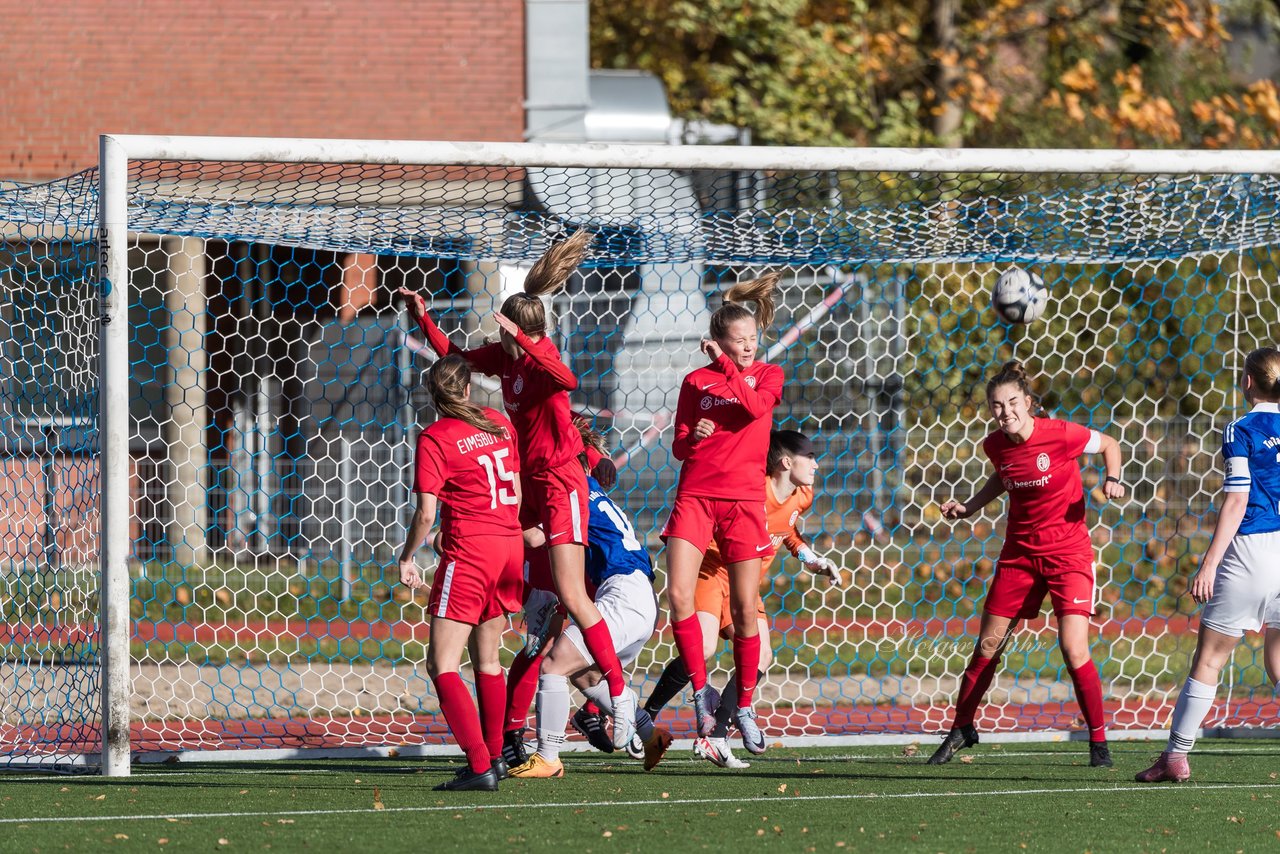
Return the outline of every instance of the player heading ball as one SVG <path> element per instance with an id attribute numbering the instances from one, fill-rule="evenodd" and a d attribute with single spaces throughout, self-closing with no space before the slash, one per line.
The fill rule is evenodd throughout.
<path id="1" fill-rule="evenodd" d="M 991 378 L 986 387 L 987 402 L 996 428 L 981 444 L 994 470 L 987 484 L 965 503 L 950 499 L 940 507 L 944 518 L 959 519 L 973 515 L 1002 494 L 1009 493 L 1005 539 L 985 600 L 977 648 L 963 675 L 952 728 L 928 764 L 948 763 L 957 751 L 979 742 L 973 717 L 992 680 L 1005 643 L 1020 620 L 1038 617 L 1047 592 L 1058 620 L 1059 644 L 1089 731 L 1091 766 L 1112 766 L 1107 744 L 1100 678 L 1089 649 L 1089 622 L 1094 612 L 1095 590 L 1094 555 L 1086 518 L 1086 505 L 1078 459 L 1083 454 L 1102 453 L 1106 470 L 1103 493 L 1108 500 L 1124 497 L 1125 489 L 1120 478 L 1122 459 L 1118 443 L 1111 437 L 1072 422 L 1032 415 L 1035 404 L 1027 374 L 1020 362 L 1010 360 Z"/>

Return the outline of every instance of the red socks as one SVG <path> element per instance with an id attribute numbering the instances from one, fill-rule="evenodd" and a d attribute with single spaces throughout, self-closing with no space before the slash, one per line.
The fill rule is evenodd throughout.
<path id="1" fill-rule="evenodd" d="M 1094 663 L 1091 659 L 1084 665 L 1078 668 L 1067 667 L 1074 686 L 1076 697 L 1089 730 L 1089 741 L 1094 742 L 1106 740 L 1105 716 L 1102 699 L 1102 689 L 1099 675 Z"/>
<path id="2" fill-rule="evenodd" d="M 433 681 L 442 712 L 456 742 L 466 755 L 471 771 L 482 774 L 490 768 L 490 753 L 483 736 L 478 713 L 470 695 L 458 672 L 440 673 Z"/>
<path id="3" fill-rule="evenodd" d="M 477 672 L 475 676 L 477 698 L 481 731 L 491 760 L 501 756 L 505 715 L 507 704 L 506 679 L 502 673 L 488 674 Z"/>
<path id="4" fill-rule="evenodd" d="M 592 657 L 600 668 L 604 679 L 608 684 L 611 697 L 621 696 L 626 687 L 626 681 L 607 625 L 603 619 L 588 628 L 582 630 L 582 635 L 586 646 Z"/>
<path id="5" fill-rule="evenodd" d="M 972 660 L 962 675 L 960 690 L 956 705 L 953 728 L 972 725 L 977 709 L 981 702 L 993 679 L 998 659 L 979 657 Z"/>
<path id="6" fill-rule="evenodd" d="M 748 638 L 735 635 L 732 641 L 732 645 L 738 689 L 737 705 L 741 708 L 751 708 L 753 704 L 753 695 L 757 683 L 761 644 L 760 634 Z"/>
<path id="7" fill-rule="evenodd" d="M 525 729 L 529 710 L 536 694 L 541 662 L 545 656 L 540 655 L 530 659 L 523 650 L 513 660 L 508 672 L 507 681 L 507 693 L 504 730 L 508 731 Z"/>
<path id="8" fill-rule="evenodd" d="M 694 690 L 700 690 L 705 686 L 707 679 L 706 665 L 703 655 L 703 641 L 701 627 L 695 614 L 682 620 L 672 622 L 672 630 L 678 654 L 688 673 Z M 758 665 L 758 641 L 756 661 Z M 751 672 L 755 674 L 755 665 Z M 735 645 L 735 661 L 737 649 Z"/>

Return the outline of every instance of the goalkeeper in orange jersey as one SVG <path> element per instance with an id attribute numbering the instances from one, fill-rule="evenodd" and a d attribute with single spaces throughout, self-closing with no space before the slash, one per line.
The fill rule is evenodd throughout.
<path id="1" fill-rule="evenodd" d="M 840 571 L 833 561 L 816 553 L 802 535 L 802 518 L 813 502 L 813 486 L 818 467 L 812 442 L 800 432 L 788 430 L 771 432 L 767 461 L 765 491 L 766 524 L 774 551 L 782 544 L 813 574 L 826 576 L 832 584 L 841 584 Z M 700 568 L 695 593 L 695 610 L 704 638 L 704 657 L 709 659 L 715 653 L 719 638 L 731 640 L 734 632 L 730 609 L 728 573 L 714 542 L 709 545 Z M 736 686 L 729 684 L 722 693 L 722 701 L 716 713 L 716 725 L 710 737 L 698 737 L 694 744 L 695 753 L 720 767 L 745 768 L 748 764 L 733 756 L 727 742 L 728 726 L 733 717 Z M 690 681 L 689 674 L 678 656 L 665 669 L 644 708 L 654 718 Z M 762 598 L 757 601 L 761 637 L 768 637 L 769 628 Z M 762 676 L 772 659 L 770 645 L 762 644 L 759 668 Z M 773 558 L 770 552 L 761 564 L 761 583 L 765 580 Z M 643 746 L 633 741 L 627 749 L 632 756 L 643 756 Z"/>

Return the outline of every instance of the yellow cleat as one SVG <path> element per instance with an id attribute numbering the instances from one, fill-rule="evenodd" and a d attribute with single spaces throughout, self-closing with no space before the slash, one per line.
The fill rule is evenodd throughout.
<path id="1" fill-rule="evenodd" d="M 564 765 L 558 758 L 554 763 L 546 761 L 539 753 L 534 753 L 529 760 L 515 768 L 510 769 L 510 776 L 514 778 L 536 779 L 551 778 L 560 778 L 564 776 Z"/>
<path id="2" fill-rule="evenodd" d="M 671 745 L 673 740 L 672 736 L 666 728 L 656 726 L 649 740 L 644 742 L 644 770 L 649 771 L 658 765 Z"/>

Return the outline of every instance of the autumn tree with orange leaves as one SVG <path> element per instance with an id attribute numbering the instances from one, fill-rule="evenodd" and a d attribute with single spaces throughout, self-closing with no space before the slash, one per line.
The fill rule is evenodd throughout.
<path id="1" fill-rule="evenodd" d="M 774 144 L 1261 148 L 1280 146 L 1280 94 L 1271 79 L 1244 80 L 1228 66 L 1226 14 L 1249 14 L 1274 25 L 1277 3 L 1200 0 L 696 0 L 591 0 L 592 55 L 595 66 L 646 68 L 663 78 L 676 114 L 750 128 L 758 141 Z"/>

